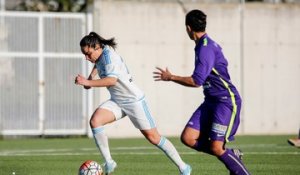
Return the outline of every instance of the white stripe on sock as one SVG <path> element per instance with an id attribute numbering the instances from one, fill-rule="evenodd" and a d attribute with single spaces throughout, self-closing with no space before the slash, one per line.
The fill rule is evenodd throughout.
<path id="1" fill-rule="evenodd" d="M 186 167 L 186 165 L 181 158 L 179 154 L 174 146 L 167 138 L 163 137 L 161 137 L 161 139 L 158 145 L 157 145 L 169 158 L 182 172 Z"/>
<path id="2" fill-rule="evenodd" d="M 249 175 L 247 171 L 244 167 L 235 157 L 230 154 L 228 154 L 230 158 L 232 158 L 242 169 L 247 175 Z"/>

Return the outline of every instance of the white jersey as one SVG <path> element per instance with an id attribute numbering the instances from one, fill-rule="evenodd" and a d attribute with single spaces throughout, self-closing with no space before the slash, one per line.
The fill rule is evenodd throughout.
<path id="1" fill-rule="evenodd" d="M 110 77 L 114 77 L 118 79 L 116 85 L 108 87 L 107 88 L 110 93 L 111 97 L 111 100 L 115 101 L 116 103 L 121 104 L 132 103 L 140 100 L 144 98 L 144 93 L 133 83 L 132 78 L 127 68 L 127 67 L 121 57 L 111 48 L 107 46 L 105 46 L 101 55 L 97 62 L 95 64 L 100 78 Z"/>

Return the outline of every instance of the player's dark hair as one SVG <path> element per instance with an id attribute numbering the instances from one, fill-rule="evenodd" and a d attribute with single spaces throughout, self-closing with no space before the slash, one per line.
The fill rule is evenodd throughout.
<path id="1" fill-rule="evenodd" d="M 188 27 L 189 25 L 191 29 L 196 32 L 204 32 L 206 28 L 206 14 L 203 12 L 199 10 L 195 9 L 187 13 L 185 21 L 185 23 Z"/>
<path id="2" fill-rule="evenodd" d="M 107 45 L 115 49 L 117 44 L 118 43 L 116 43 L 114 38 L 107 39 L 107 40 L 102 37 L 96 33 L 94 32 L 90 32 L 89 35 L 84 36 L 81 40 L 80 42 L 80 46 L 83 47 L 87 46 L 90 47 L 95 48 L 97 44 L 102 48 L 104 48 L 105 45 Z"/>

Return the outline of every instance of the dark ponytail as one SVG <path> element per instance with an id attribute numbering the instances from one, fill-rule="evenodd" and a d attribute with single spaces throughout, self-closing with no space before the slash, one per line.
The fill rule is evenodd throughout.
<path id="1" fill-rule="evenodd" d="M 90 32 L 89 35 L 84 36 L 81 40 L 80 42 L 80 46 L 83 47 L 87 46 L 90 47 L 95 48 L 97 44 L 98 45 L 102 48 L 104 48 L 105 45 L 107 45 L 115 49 L 117 44 L 118 43 L 116 43 L 114 38 L 111 38 L 107 40 L 102 37 L 96 33 L 94 32 Z"/>

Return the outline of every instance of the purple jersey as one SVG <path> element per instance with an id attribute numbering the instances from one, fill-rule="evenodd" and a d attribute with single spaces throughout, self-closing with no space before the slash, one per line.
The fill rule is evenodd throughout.
<path id="1" fill-rule="evenodd" d="M 195 68 L 192 76 L 196 84 L 203 86 L 205 98 L 204 102 L 194 113 L 187 124 L 187 126 L 193 128 L 202 132 L 202 135 L 204 135 L 212 140 L 220 140 L 225 142 L 232 141 L 239 125 L 240 119 L 241 100 L 238 92 L 235 87 L 231 82 L 227 69 L 228 63 L 223 54 L 220 46 L 206 35 L 201 37 L 195 48 Z"/>
<path id="2" fill-rule="evenodd" d="M 227 69 L 228 63 L 222 52 L 222 48 L 206 34 L 200 38 L 199 42 L 195 48 L 195 68 L 192 76 L 196 84 L 202 86 L 204 90 L 204 94 L 207 99 L 222 99 L 233 96 L 239 98 L 239 94 L 235 87 L 231 82 L 229 74 Z"/>

